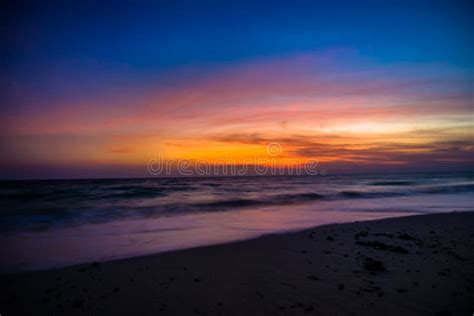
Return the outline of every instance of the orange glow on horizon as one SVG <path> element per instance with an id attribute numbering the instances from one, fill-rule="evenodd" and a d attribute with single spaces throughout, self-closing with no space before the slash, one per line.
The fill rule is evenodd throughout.
<path id="1" fill-rule="evenodd" d="M 311 56 L 305 56 L 237 65 L 212 74 L 203 75 L 199 80 L 185 80 L 176 86 L 156 88 L 145 92 L 133 106 L 114 98 L 105 103 L 92 98 L 87 102 L 70 99 L 68 106 L 54 105 L 54 110 L 43 115 L 33 112 L 4 118 L 4 135 L 16 140 L 9 143 L 2 163 L 27 163 L 33 161 L 46 164 L 83 165 L 108 164 L 128 166 L 143 166 L 150 159 L 161 153 L 169 160 L 188 159 L 192 161 L 204 160 L 217 164 L 227 159 L 239 164 L 246 164 L 253 159 L 267 159 L 266 145 L 271 142 L 280 143 L 283 152 L 273 160 L 289 159 L 295 164 L 312 157 L 322 163 L 407 164 L 424 159 L 472 162 L 474 131 L 474 115 L 472 111 L 472 93 L 463 90 L 451 83 L 456 73 L 424 76 L 423 67 L 418 71 L 410 69 L 411 76 L 401 77 L 405 69 L 399 67 L 397 71 L 380 67 L 369 70 L 342 68 L 329 55 L 322 60 Z M 135 92 L 132 88 L 128 93 L 132 99 Z M 447 156 L 454 153 L 458 156 Z"/>

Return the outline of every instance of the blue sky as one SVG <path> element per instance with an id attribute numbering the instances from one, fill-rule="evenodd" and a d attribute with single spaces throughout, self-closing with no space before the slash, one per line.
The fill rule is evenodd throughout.
<path id="1" fill-rule="evenodd" d="M 440 62 L 472 68 L 473 58 L 473 45 L 469 34 L 472 30 L 472 3 L 453 1 L 399 1 L 390 3 L 385 1 L 354 2 L 334 1 L 327 2 L 311 1 L 271 1 L 267 2 L 241 1 L 182 1 L 142 2 L 138 5 L 129 5 L 134 2 L 106 2 L 99 5 L 94 2 L 45 3 L 37 0 L 36 4 L 17 5 L 4 12 L 6 19 L 4 23 L 3 41 L 7 43 L 3 61 L 12 70 L 44 66 L 62 60 L 75 60 L 81 63 L 100 62 L 111 64 L 125 64 L 144 71 L 154 71 L 192 64 L 215 64 L 271 56 L 306 52 L 334 47 L 348 47 L 357 51 L 361 54 L 384 63 L 399 62 Z"/>

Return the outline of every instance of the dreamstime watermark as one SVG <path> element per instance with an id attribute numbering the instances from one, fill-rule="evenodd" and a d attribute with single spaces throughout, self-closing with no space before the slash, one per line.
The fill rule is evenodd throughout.
<path id="1" fill-rule="evenodd" d="M 228 158 L 220 158 L 212 160 L 202 159 L 193 160 L 191 159 L 164 159 L 164 152 L 159 152 L 157 156 L 148 160 L 147 167 L 149 174 L 156 176 L 234 176 L 257 175 L 263 176 L 268 175 L 327 175 L 327 170 L 323 168 L 319 169 L 319 161 L 313 158 L 305 159 L 301 159 L 281 157 L 282 151 L 282 146 L 276 142 L 270 142 L 266 147 L 266 157 L 257 157 L 249 158 L 239 162 Z"/>

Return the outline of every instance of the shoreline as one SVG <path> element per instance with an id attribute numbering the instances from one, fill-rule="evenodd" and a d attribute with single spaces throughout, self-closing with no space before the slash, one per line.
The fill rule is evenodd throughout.
<path id="1" fill-rule="evenodd" d="M 293 314 L 401 314 L 472 313 L 474 298 L 474 212 L 454 212 L 450 213 L 425 214 L 339 224 L 329 224 L 292 232 L 267 234 L 256 238 L 166 252 L 116 260 L 75 265 L 57 269 L 21 272 L 1 275 L 2 287 L 6 295 L 0 302 L 5 314 L 44 312 L 52 315 L 65 313 L 86 314 L 212 314 L 232 315 Z"/>
<path id="2" fill-rule="evenodd" d="M 0 264 L 0 275 L 15 272 L 39 271 L 55 269 L 97 261 L 103 262 L 157 254 L 167 252 L 253 239 L 269 234 L 295 232 L 328 224 L 381 219 L 417 214 L 413 212 L 334 211 L 314 210 L 310 204 L 290 207 L 270 208 L 253 208 L 227 212 L 207 212 L 166 217 L 124 220 L 89 224 L 24 234 L 13 234 L 5 236 L 0 244 L 0 257 L 5 258 Z"/>
<path id="3" fill-rule="evenodd" d="M 32 269 L 9 272 L 0 272 L 0 278 L 28 273 L 36 273 L 54 271 L 72 268 L 79 268 L 90 265 L 93 263 L 106 264 L 116 262 L 148 258 L 172 253 L 176 253 L 223 246 L 233 245 L 239 243 L 252 242 L 252 241 L 273 236 L 281 236 L 301 233 L 314 230 L 323 227 L 329 227 L 335 225 L 341 225 L 361 223 L 368 223 L 386 220 L 397 219 L 416 216 L 420 216 L 459 213 L 474 213 L 474 210 L 461 212 L 455 211 L 451 212 L 431 214 L 421 213 L 415 213 L 408 215 L 408 213 L 391 217 L 387 217 L 363 220 L 357 220 L 345 222 L 326 223 L 308 227 L 300 228 L 293 228 L 286 231 L 279 231 L 264 233 L 261 235 L 226 241 L 219 242 L 210 244 L 206 244 L 166 250 L 140 255 L 135 255 L 128 257 L 99 260 L 91 260 L 84 262 L 49 268 Z"/>

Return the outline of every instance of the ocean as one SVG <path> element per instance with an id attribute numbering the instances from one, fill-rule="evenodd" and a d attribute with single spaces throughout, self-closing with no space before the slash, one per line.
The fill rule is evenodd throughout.
<path id="1" fill-rule="evenodd" d="M 68 180 L 0 181 L 0 238 L 0 270 L 4 272 L 53 268 L 92 261 L 123 258 L 192 247 L 216 244 L 257 237 L 264 234 L 292 231 L 318 225 L 419 214 L 474 210 L 474 173 L 420 173 L 413 174 L 297 176 L 122 179 Z"/>

